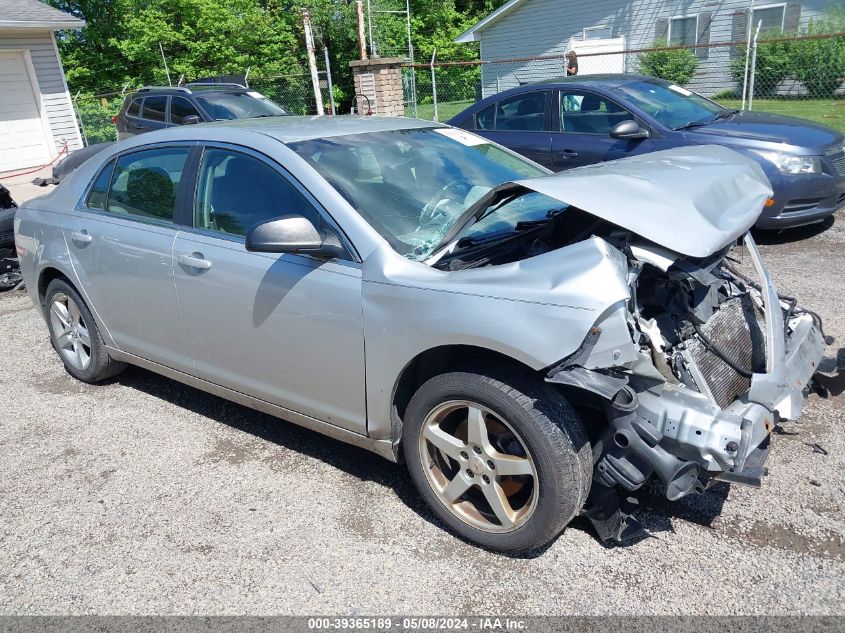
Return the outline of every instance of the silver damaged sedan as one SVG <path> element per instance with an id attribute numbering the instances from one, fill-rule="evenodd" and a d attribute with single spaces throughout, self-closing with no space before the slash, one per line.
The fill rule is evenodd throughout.
<path id="1" fill-rule="evenodd" d="M 172 128 L 118 143 L 87 161 L 51 193 L 21 206 L 15 221 L 16 243 L 28 292 L 45 319 L 53 346 L 70 374 L 91 384 L 115 375 L 130 363 L 408 464 L 410 476 L 435 514 L 460 536 L 487 548 L 508 552 L 528 551 L 548 543 L 579 513 L 587 516 L 605 541 L 635 537 L 642 529 L 620 501 L 656 477 L 670 500 L 701 492 L 718 480 L 759 485 L 774 424 L 799 417 L 807 387 L 816 387 L 826 342 L 817 315 L 778 295 L 749 232 L 772 190 L 758 163 L 724 147 L 686 147 L 554 174 L 508 150 L 463 130 L 407 118 L 289 117 Z"/>

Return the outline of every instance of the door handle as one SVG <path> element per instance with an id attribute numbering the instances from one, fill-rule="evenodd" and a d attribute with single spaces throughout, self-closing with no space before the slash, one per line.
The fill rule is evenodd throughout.
<path id="1" fill-rule="evenodd" d="M 561 151 L 560 150 L 559 154 L 561 158 L 574 158 L 578 156 L 578 153 L 573 150 L 565 149 Z"/>
<path id="2" fill-rule="evenodd" d="M 212 266 L 212 262 L 206 259 L 199 253 L 194 253 L 191 255 L 183 254 L 178 257 L 178 262 L 185 266 L 197 269 L 206 270 L 210 269 Z"/>
<path id="3" fill-rule="evenodd" d="M 71 237 L 72 241 L 79 245 L 87 244 L 92 242 L 92 237 L 87 231 L 83 229 L 82 231 L 72 232 Z"/>

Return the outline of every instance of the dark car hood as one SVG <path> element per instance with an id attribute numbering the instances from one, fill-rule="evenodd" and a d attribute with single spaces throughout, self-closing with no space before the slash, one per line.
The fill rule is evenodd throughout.
<path id="1" fill-rule="evenodd" d="M 692 129 L 684 134 L 687 139 L 704 143 L 723 143 L 747 147 L 758 147 L 769 149 L 763 145 L 770 143 L 787 144 L 797 149 L 796 153 L 821 154 L 825 148 L 843 139 L 843 135 L 837 131 L 826 126 L 802 119 L 765 113 L 743 111 L 731 117 L 700 127 Z"/>

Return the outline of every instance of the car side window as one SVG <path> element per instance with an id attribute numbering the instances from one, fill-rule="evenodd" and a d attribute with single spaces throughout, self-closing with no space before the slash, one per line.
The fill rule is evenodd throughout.
<path id="1" fill-rule="evenodd" d="M 570 133 L 608 135 L 614 126 L 623 121 L 635 119 L 632 114 L 611 100 L 594 93 L 578 91 L 562 91 L 560 95 L 560 131 Z"/>
<path id="2" fill-rule="evenodd" d="M 166 109 L 167 97 L 165 96 L 154 96 L 150 97 L 146 97 L 144 101 L 144 106 L 142 112 L 142 118 L 153 121 L 157 121 L 164 122 Z"/>
<path id="3" fill-rule="evenodd" d="M 171 102 L 170 119 L 172 124 L 182 124 L 185 117 L 194 116 L 201 117 L 199 112 L 190 101 L 183 97 L 172 97 Z"/>
<path id="4" fill-rule="evenodd" d="M 139 151 L 124 155 L 117 160 L 112 177 L 106 205 L 106 211 L 113 214 L 133 217 L 160 222 L 172 223 L 176 204 L 176 196 L 190 149 L 178 147 L 174 148 L 168 147 Z"/>
<path id="5" fill-rule="evenodd" d="M 194 218 L 195 227 L 236 236 L 244 236 L 251 226 L 272 218 L 288 214 L 298 214 L 307 218 L 318 228 L 321 223 L 319 212 L 289 180 L 271 166 L 255 157 L 228 149 L 210 148 L 204 152 L 199 173 L 199 182 L 195 199 Z"/>
<path id="6" fill-rule="evenodd" d="M 141 106 L 143 99 L 134 99 L 127 110 L 127 114 L 131 116 L 136 116 L 134 117 L 140 116 Z"/>
<path id="7" fill-rule="evenodd" d="M 497 102 L 495 113 L 495 131 L 542 131 L 544 128 L 546 97 L 545 91 L 522 94 Z"/>
<path id="8" fill-rule="evenodd" d="M 85 206 L 91 209 L 105 210 L 109 186 L 115 163 L 113 159 L 99 172 L 90 190 L 86 201 Z"/>

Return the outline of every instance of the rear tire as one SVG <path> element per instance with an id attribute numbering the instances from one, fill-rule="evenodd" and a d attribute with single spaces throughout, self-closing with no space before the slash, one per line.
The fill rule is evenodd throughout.
<path id="1" fill-rule="evenodd" d="M 125 363 L 116 361 L 109 356 L 96 323 L 87 306 L 75 289 L 63 279 L 55 279 L 48 286 L 45 296 L 46 317 L 52 345 L 62 361 L 67 372 L 77 379 L 87 383 L 96 383 L 115 376 L 126 368 Z"/>
<path id="2" fill-rule="evenodd" d="M 412 480 L 435 514 L 462 537 L 487 549 L 517 554 L 539 548 L 553 540 L 582 508 L 589 492 L 593 467 L 591 446 L 577 413 L 556 389 L 522 369 L 506 365 L 487 372 L 451 372 L 432 377 L 412 396 L 404 417 L 403 447 Z"/>

